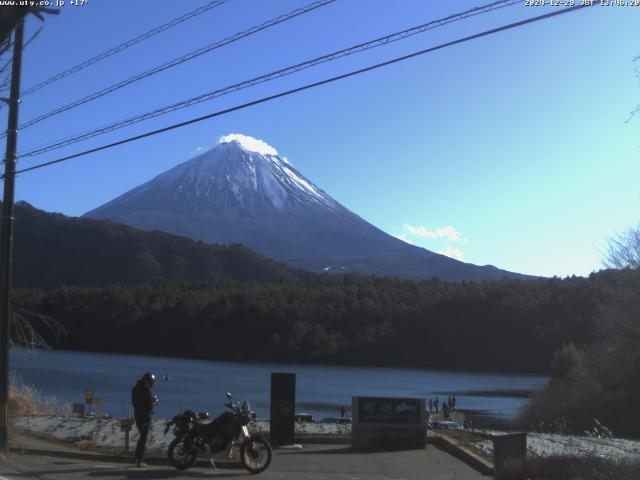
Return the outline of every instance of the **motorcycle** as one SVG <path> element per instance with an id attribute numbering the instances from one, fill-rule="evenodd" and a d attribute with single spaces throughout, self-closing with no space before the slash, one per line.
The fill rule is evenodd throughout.
<path id="1" fill-rule="evenodd" d="M 248 427 L 253 417 L 249 405 L 246 401 L 233 403 L 231 394 L 227 393 L 226 411 L 209 423 L 204 422 L 208 419 L 208 414 L 189 410 L 177 415 L 165 425 L 165 435 L 173 426 L 175 438 L 168 447 L 168 455 L 170 463 L 177 469 L 182 471 L 191 467 L 199 454 L 207 455 L 213 467 L 217 468 L 212 455 L 227 450 L 225 456 L 232 461 L 241 463 L 250 473 L 255 474 L 262 472 L 269 466 L 272 456 L 272 450 L 270 445 L 266 440 L 259 436 L 251 434 Z"/>

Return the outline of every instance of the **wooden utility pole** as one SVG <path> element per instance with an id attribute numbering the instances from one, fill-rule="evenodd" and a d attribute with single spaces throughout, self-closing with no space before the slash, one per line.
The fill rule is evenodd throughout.
<path id="1" fill-rule="evenodd" d="M 11 291 L 13 231 L 14 213 L 14 196 L 19 105 L 20 99 L 20 82 L 24 27 L 24 21 L 20 21 L 15 28 L 14 46 L 13 51 L 11 85 L 9 102 L 8 127 L 6 141 L 3 206 L 2 211 L 2 226 L 0 244 L 0 452 L 8 452 L 8 408 L 9 386 L 9 339 L 11 319 Z"/>

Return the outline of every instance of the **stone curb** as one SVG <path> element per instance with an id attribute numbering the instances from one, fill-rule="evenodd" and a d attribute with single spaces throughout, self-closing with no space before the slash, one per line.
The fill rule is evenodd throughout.
<path id="1" fill-rule="evenodd" d="M 434 435 L 428 437 L 427 442 L 444 451 L 456 457 L 484 475 L 494 475 L 495 471 L 493 463 L 488 461 L 466 448 L 441 435 L 434 434 Z"/>

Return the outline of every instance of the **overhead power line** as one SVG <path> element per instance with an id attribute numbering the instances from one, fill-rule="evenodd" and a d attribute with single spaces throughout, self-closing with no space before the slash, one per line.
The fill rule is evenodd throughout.
<path id="1" fill-rule="evenodd" d="M 99 54 L 80 63 L 41 82 L 21 92 L 21 97 L 28 95 L 68 76 L 78 72 L 92 65 L 127 49 L 135 45 L 177 25 L 192 18 L 202 14 L 229 1 L 230 0 L 214 0 L 202 6 L 170 21 L 152 29 L 133 38 Z"/>
<path id="2" fill-rule="evenodd" d="M 486 5 L 455 14 L 366 42 L 308 60 L 304 62 L 278 70 L 247 80 L 221 88 L 120 121 L 56 141 L 20 154 L 18 158 L 32 157 L 120 129 L 153 118 L 247 88 L 293 74 L 314 66 L 367 50 L 405 39 L 411 36 L 460 20 L 522 2 L 522 0 L 499 0 Z"/>
<path id="3" fill-rule="evenodd" d="M 212 113 L 124 139 L 50 161 L 17 170 L 16 173 L 22 173 L 35 170 L 108 149 L 189 125 L 260 104 L 344 79 L 423 55 L 448 47 L 474 40 L 500 32 L 512 29 L 595 5 L 595 3 L 573 6 L 502 26 L 451 41 L 367 67 L 305 85 Z"/>
<path id="4" fill-rule="evenodd" d="M 317 0 L 310 4 L 302 7 L 241 32 L 183 55 L 170 61 L 117 83 L 51 111 L 24 123 L 18 127 L 22 130 L 34 125 L 46 119 L 104 96 L 131 84 L 196 58 L 202 55 L 279 24 L 334 2 L 337 0 Z M 6 133 L 0 136 L 5 137 Z"/>

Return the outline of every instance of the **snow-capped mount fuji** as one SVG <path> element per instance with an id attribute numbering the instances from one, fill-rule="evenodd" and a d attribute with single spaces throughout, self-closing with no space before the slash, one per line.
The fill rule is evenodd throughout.
<path id="1" fill-rule="evenodd" d="M 214 148 L 157 176 L 148 182 L 85 214 L 89 218 L 110 220 L 146 230 L 159 230 L 211 243 L 243 243 L 258 252 L 291 265 L 317 272 L 354 272 L 415 278 L 438 277 L 449 280 L 478 280 L 520 275 L 487 266 L 482 267 L 461 262 L 406 243 L 383 232 L 347 209 L 314 184 L 266 144 L 246 141 L 252 138 L 231 134 Z"/>

